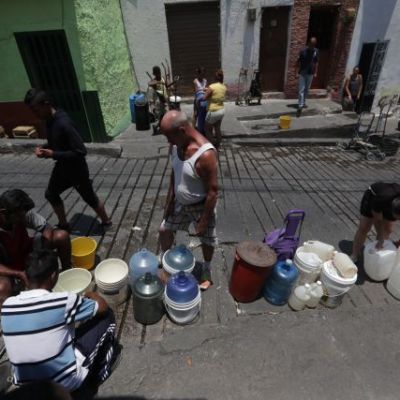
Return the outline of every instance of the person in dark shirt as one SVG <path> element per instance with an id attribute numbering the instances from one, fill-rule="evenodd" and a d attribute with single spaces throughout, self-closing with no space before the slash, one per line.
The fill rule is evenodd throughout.
<path id="1" fill-rule="evenodd" d="M 89 177 L 89 172 L 87 163 L 85 158 L 87 151 L 82 139 L 77 130 L 74 124 L 65 111 L 54 107 L 46 93 L 39 89 L 30 89 L 26 94 L 24 101 L 39 118 L 46 120 L 47 126 L 47 138 L 48 144 L 41 147 L 36 147 L 35 154 L 40 158 L 53 158 L 56 162 L 51 175 L 45 194 L 46 199 L 50 202 L 58 218 L 59 222 L 58 226 L 69 231 L 69 225 L 67 221 L 63 202 L 60 196 L 63 192 L 69 188 L 74 187 L 78 192 L 86 203 L 95 211 L 101 220 L 103 228 L 109 228 L 112 223 L 105 210 L 104 204 L 99 200 L 93 189 L 92 182 Z"/>
<path id="2" fill-rule="evenodd" d="M 27 193 L 19 189 L 12 189 L 4 192 L 0 195 L 0 307 L 5 299 L 18 292 L 27 284 L 27 280 L 25 272 L 26 264 L 29 255 L 36 249 L 48 249 L 55 250 L 60 259 L 63 270 L 71 268 L 71 244 L 68 232 L 58 229 L 54 229 L 49 225 L 44 217 L 33 211 L 34 203 Z M 28 228 L 33 232 L 33 236 L 29 235 Z"/>
<path id="3" fill-rule="evenodd" d="M 306 107 L 306 99 L 314 77 L 317 77 L 318 69 L 318 62 L 319 52 L 317 48 L 316 49 L 317 40 L 315 37 L 311 37 L 306 47 L 300 51 L 299 56 L 297 63 L 298 70 L 299 86 L 298 107 L 297 114 L 298 118 L 301 114 L 303 108 Z"/>
<path id="4" fill-rule="evenodd" d="M 400 185 L 395 183 L 376 182 L 369 187 L 365 192 L 362 199 L 360 209 L 361 216 L 359 226 L 354 238 L 351 257 L 353 261 L 357 261 L 362 247 L 371 228 L 374 224 L 377 235 L 377 241 L 376 248 L 380 250 L 383 246 L 383 242 L 389 238 L 394 229 L 395 221 L 400 220 Z"/>

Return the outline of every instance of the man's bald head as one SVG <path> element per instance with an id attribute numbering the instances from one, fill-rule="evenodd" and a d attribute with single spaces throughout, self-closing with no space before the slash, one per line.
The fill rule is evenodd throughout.
<path id="1" fill-rule="evenodd" d="M 187 116 L 184 112 L 180 111 L 173 110 L 166 113 L 163 117 L 160 125 L 161 131 L 167 138 L 170 143 L 176 144 L 175 140 L 182 134 L 186 131 L 186 129 L 189 125 L 189 120 Z"/>

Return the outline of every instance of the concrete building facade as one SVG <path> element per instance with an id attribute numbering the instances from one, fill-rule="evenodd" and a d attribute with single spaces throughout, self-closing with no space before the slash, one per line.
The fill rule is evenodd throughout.
<path id="1" fill-rule="evenodd" d="M 104 140 L 120 131 L 125 121 L 129 122 L 128 96 L 137 89 L 125 36 L 121 11 L 118 0 L 82 0 L 66 1 L 38 0 L 34 2 L 27 0 L 2 0 L 0 8 L 0 49 L 2 56 L 0 67 L 0 107 L 13 106 L 22 102 L 27 89 L 33 86 L 41 87 L 50 93 L 58 105 L 66 109 L 77 123 L 85 140 L 90 141 Z"/>
<path id="2" fill-rule="evenodd" d="M 222 0 L 212 2 L 208 0 L 121 0 L 121 4 L 127 37 L 137 77 L 141 87 L 145 89 L 148 78 L 146 71 L 151 72 L 151 68 L 164 60 L 172 61 L 173 72 L 181 72 L 173 64 L 180 64 L 179 55 L 173 53 L 174 44 L 177 39 L 174 30 L 184 36 L 187 31 L 186 43 L 179 44 L 183 56 L 195 60 L 198 53 L 196 46 L 201 48 L 206 32 L 210 29 L 206 19 L 198 32 L 189 31 L 184 22 L 191 18 L 191 25 L 193 25 L 200 5 L 203 9 L 214 7 L 212 3 L 217 4 L 218 10 L 219 36 L 218 59 L 216 64 L 224 70 L 226 83 L 232 96 L 236 93 L 240 68 L 249 69 L 249 76 L 254 69 L 261 69 L 263 91 L 283 92 L 286 97 L 295 97 L 297 92 L 297 76 L 296 63 L 300 49 L 305 45 L 308 37 L 316 35 L 323 46 L 322 53 L 324 64 L 321 79 L 314 81 L 314 87 L 323 89 L 340 84 L 344 76 L 358 4 L 358 0 Z M 197 61 L 185 69 L 184 88 L 188 87 L 194 77 Z M 178 8 L 186 8 L 186 18 L 173 18 L 173 13 L 179 15 Z M 208 43 L 213 47 L 216 36 Z M 194 7 L 192 15 L 188 15 L 190 7 Z M 179 30 L 175 25 L 183 25 Z M 213 74 L 209 70 L 209 78 Z M 333 58 L 336 63 L 330 63 Z M 203 59 L 207 58 L 206 52 Z"/>
<path id="3" fill-rule="evenodd" d="M 363 96 L 363 106 L 364 110 L 375 109 L 381 96 L 388 95 L 400 94 L 400 65 L 398 61 L 398 54 L 400 54 L 400 2 L 397 0 L 360 0 L 359 10 L 354 30 L 352 42 L 346 70 L 349 75 L 354 67 L 359 65 L 364 81 L 364 88 L 371 80 L 370 71 L 374 70 L 376 73 L 371 87 L 373 94 Z M 378 58 L 376 54 L 378 43 L 383 47 L 382 53 Z"/>

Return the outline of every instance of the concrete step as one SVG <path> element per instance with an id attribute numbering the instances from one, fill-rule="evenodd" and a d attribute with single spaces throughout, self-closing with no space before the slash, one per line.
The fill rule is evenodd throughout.
<path id="1" fill-rule="evenodd" d="M 313 116 L 303 116 L 299 118 L 293 117 L 291 123 L 291 128 L 283 130 L 279 128 L 279 118 L 272 118 L 245 120 L 240 121 L 244 129 L 243 133 L 232 134 L 231 132 L 223 133 L 223 137 L 228 137 L 232 139 L 249 138 L 298 139 L 335 138 L 348 138 L 352 137 L 354 130 L 354 126 L 357 121 L 356 117 L 349 115 L 334 114 L 323 116 L 319 115 Z"/>

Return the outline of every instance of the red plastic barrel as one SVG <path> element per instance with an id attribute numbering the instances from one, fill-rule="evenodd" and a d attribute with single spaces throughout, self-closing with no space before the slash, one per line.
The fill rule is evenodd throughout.
<path id="1" fill-rule="evenodd" d="M 244 303 L 252 302 L 257 299 L 261 292 L 266 280 L 271 272 L 273 267 L 277 260 L 276 253 L 267 245 L 261 242 L 249 241 L 245 241 L 237 244 L 235 259 L 232 270 L 229 288 L 231 294 L 236 301 Z"/>

